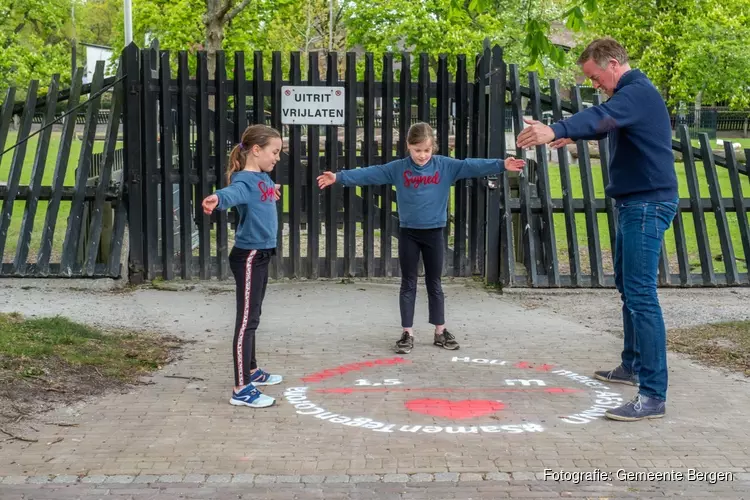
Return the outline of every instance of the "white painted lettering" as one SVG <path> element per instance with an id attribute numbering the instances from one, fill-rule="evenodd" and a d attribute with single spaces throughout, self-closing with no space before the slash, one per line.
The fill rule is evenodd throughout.
<path id="1" fill-rule="evenodd" d="M 399 428 L 399 431 L 404 432 L 410 432 L 415 433 L 423 427 L 420 425 L 412 426 L 404 425 Z"/>
<path id="2" fill-rule="evenodd" d="M 331 418 L 329 421 L 333 423 L 346 423 L 352 420 L 350 419 L 352 418 L 341 416 L 336 416 L 338 417 Z"/>
<path id="3" fill-rule="evenodd" d="M 428 433 L 438 433 L 442 431 L 443 429 L 442 427 L 434 426 L 427 426 L 422 429 L 423 432 Z"/>
<path id="4" fill-rule="evenodd" d="M 453 427 L 446 427 L 445 430 L 446 432 L 451 434 L 466 433 L 477 433 L 477 427 L 473 426 L 469 427 L 465 427 L 461 426 L 454 429 Z"/>

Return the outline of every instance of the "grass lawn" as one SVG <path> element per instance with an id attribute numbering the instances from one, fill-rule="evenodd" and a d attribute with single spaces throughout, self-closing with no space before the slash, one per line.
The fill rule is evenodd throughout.
<path id="1" fill-rule="evenodd" d="M 14 202 L 12 216 L 7 237 L 3 261 L 8 262 L 14 258 L 26 205 L 26 200 Z M 53 243 L 51 262 L 59 261 L 71 206 L 70 201 L 61 201 L 59 208 Z M 40 246 L 40 242 L 48 205 L 48 201 L 39 201 L 35 214 L 29 254 L 29 260 L 34 262 Z M 42 186 L 51 186 L 54 176 L 58 152 L 61 140 L 59 132 L 53 132 L 45 165 Z M 20 186 L 28 186 L 30 181 L 40 134 L 35 136 L 28 141 L 20 178 Z M 64 186 L 74 186 L 76 172 L 82 144 L 75 136 L 70 149 L 70 156 L 64 179 Z M 4 154 L 0 161 L 0 182 L 8 183 L 13 156 L 13 151 Z M 104 141 L 96 141 L 93 148 L 94 153 L 103 151 Z M 5 147 L 13 145 L 17 139 L 11 133 Z"/>
<path id="2" fill-rule="evenodd" d="M 750 376 L 750 321 L 740 321 L 702 325 L 696 327 L 681 329 L 673 329 L 668 332 L 668 346 L 670 350 L 688 355 L 704 363 L 742 373 L 746 376 Z"/>
<path id="3" fill-rule="evenodd" d="M 0 409 L 0 430 L 5 438 L 36 442 L 36 437 L 24 436 L 25 430 L 15 430 L 24 419 L 30 419 L 36 414 L 48 411 L 59 405 L 70 405 L 87 397 L 124 389 L 127 385 L 140 384 L 139 378 L 161 368 L 173 359 L 174 353 L 184 342 L 174 337 L 127 331 L 104 331 L 74 322 L 62 317 L 27 319 L 16 313 L 0 313 Z"/>

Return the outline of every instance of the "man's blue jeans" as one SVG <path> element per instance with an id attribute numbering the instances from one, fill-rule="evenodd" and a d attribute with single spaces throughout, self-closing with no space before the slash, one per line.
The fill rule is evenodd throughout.
<path id="1" fill-rule="evenodd" d="M 615 257 L 615 284 L 623 300 L 624 348 L 622 354 L 623 367 L 639 376 L 640 387 L 639 394 L 665 401 L 668 383 L 666 351 L 666 332 L 657 292 L 658 265 L 664 234 L 676 216 L 677 202 L 624 202 L 617 207 L 618 214 Z"/>

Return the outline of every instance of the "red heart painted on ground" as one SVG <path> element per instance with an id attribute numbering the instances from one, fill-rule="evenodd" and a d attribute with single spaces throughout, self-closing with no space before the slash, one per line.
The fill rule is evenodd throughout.
<path id="1" fill-rule="evenodd" d="M 411 411 L 433 416 L 458 419 L 467 419 L 487 415 L 498 411 L 504 409 L 504 404 L 498 401 L 488 400 L 472 400 L 452 401 L 440 399 L 429 399 L 424 399 L 412 400 L 405 402 L 406 408 Z"/>

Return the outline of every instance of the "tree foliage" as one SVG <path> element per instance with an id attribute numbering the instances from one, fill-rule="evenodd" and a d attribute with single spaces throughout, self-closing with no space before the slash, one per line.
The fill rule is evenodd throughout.
<path id="1" fill-rule="evenodd" d="M 71 76 L 71 59 L 70 36 L 72 28 L 70 22 L 70 4 L 40 0 L 0 0 L 0 91 L 10 86 L 17 86 L 20 92 L 16 96 L 23 96 L 23 91 L 33 79 L 39 80 L 42 90 L 48 85 L 53 74 L 60 73 L 62 84 L 69 83 Z"/>
<path id="2" fill-rule="evenodd" d="M 698 98 L 705 104 L 726 103 L 734 107 L 745 107 L 750 105 L 750 28 L 750 0 L 724 0 L 717 2 L 706 0 L 636 0 L 625 3 L 609 0 L 600 0 L 599 8 L 588 24 L 589 37 L 607 35 L 619 40 L 628 50 L 633 65 L 643 70 L 660 90 L 670 106 L 676 106 L 680 101 L 693 102 Z"/>

